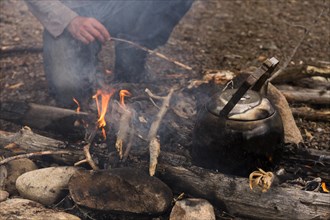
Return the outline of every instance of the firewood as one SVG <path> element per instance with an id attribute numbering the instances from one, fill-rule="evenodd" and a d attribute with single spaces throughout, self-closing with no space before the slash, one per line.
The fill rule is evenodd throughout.
<path id="1" fill-rule="evenodd" d="M 291 110 L 292 112 L 295 117 L 303 118 L 308 120 L 317 121 L 321 121 L 330 122 L 330 111 L 328 110 L 316 110 L 312 108 L 305 106 L 303 107 L 291 108 Z"/>
<path id="2" fill-rule="evenodd" d="M 158 138 L 157 137 L 157 133 L 161 122 L 169 107 L 171 98 L 173 93 L 174 93 L 174 88 L 171 88 L 169 93 L 167 96 L 163 97 L 157 96 L 153 94 L 152 93 L 149 89 L 144 90 L 150 97 L 151 98 L 162 100 L 162 105 L 157 115 L 156 119 L 151 125 L 148 136 L 149 144 L 150 157 L 150 161 L 149 172 L 151 176 L 153 176 L 155 172 L 158 161 L 157 160 L 158 157 L 160 152 L 160 143 Z"/>
<path id="3" fill-rule="evenodd" d="M 1 119 L 25 126 L 29 126 L 29 127 L 43 131 L 51 131 L 56 134 L 60 134 L 66 136 L 64 137 L 78 138 L 80 139 L 84 137 L 85 133 L 84 126 L 77 126 L 77 121 L 87 120 L 88 116 L 88 113 L 82 112 L 78 113 L 73 110 L 31 103 L 19 102 L 0 102 L 0 117 Z"/>
<path id="4" fill-rule="evenodd" d="M 298 87 L 292 87 L 283 85 L 281 86 L 277 86 L 280 90 L 282 94 L 286 97 L 287 101 L 291 103 L 306 103 L 310 104 L 327 105 L 330 103 L 330 91 L 321 90 L 309 89 Z"/>
<path id="5" fill-rule="evenodd" d="M 282 84 L 291 82 L 296 81 L 303 78 L 319 76 L 329 78 L 330 76 L 330 67 L 328 66 L 324 66 L 304 65 L 299 65 L 295 66 L 289 67 L 282 71 L 281 75 L 278 75 L 275 79 L 274 77 L 273 83 Z"/>
<path id="6" fill-rule="evenodd" d="M 18 155 L 7 158 L 4 159 L 0 161 L 0 166 L 5 164 L 13 160 L 15 160 L 25 158 L 29 158 L 37 156 L 49 155 L 64 154 L 72 154 L 68 151 L 63 150 L 60 150 L 56 151 L 44 151 L 31 153 L 23 154 Z"/>
<path id="7" fill-rule="evenodd" d="M 227 212 L 234 216 L 252 219 L 270 219 L 274 220 L 281 219 L 326 219 L 330 217 L 330 194 L 325 194 L 300 190 L 292 187 L 287 187 L 273 186 L 266 192 L 252 191 L 249 187 L 248 178 L 243 178 L 230 176 L 214 172 L 193 166 L 189 168 L 177 167 L 166 165 L 160 165 L 158 169 L 158 177 L 171 187 L 175 192 L 187 194 L 196 197 L 204 198 L 208 200 L 216 206 L 223 209 Z"/>
<path id="8" fill-rule="evenodd" d="M 40 135 L 33 133 L 31 129 L 27 127 L 23 127 L 19 132 L 15 133 L 0 131 L 0 149 L 1 155 L 5 155 L 10 153 L 10 155 L 20 153 L 31 153 L 47 151 L 55 152 L 59 151 L 68 150 L 67 144 L 62 141 Z M 82 158 L 83 158 L 83 152 L 78 150 L 71 149 L 70 154 L 56 155 L 50 155 L 55 161 L 59 161 L 61 163 L 71 165 Z"/>
<path id="9" fill-rule="evenodd" d="M 180 62 L 172 58 L 168 57 L 163 54 L 149 49 L 131 41 L 119 38 L 116 38 L 112 37 L 111 40 L 127 43 L 136 47 L 147 52 L 152 55 L 154 55 L 158 57 L 168 61 L 187 70 L 192 70 L 192 68 L 191 67 Z"/>

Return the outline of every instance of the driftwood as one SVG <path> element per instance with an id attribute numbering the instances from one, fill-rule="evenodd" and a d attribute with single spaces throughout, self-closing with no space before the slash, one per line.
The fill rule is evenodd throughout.
<path id="1" fill-rule="evenodd" d="M 84 128 L 82 124 L 78 125 L 78 121 L 87 120 L 88 114 L 84 112 L 77 112 L 73 110 L 61 108 L 30 103 L 20 102 L 0 102 L 0 118 L 11 122 L 43 131 L 51 131 L 60 134 L 65 135 L 65 137 L 79 138 L 83 138 L 85 134 Z"/>
<path id="2" fill-rule="evenodd" d="M 312 108 L 306 106 L 304 107 L 291 108 L 291 110 L 294 116 L 296 117 L 303 118 L 308 120 L 317 121 L 321 121 L 330 122 L 330 110 L 316 110 Z"/>
<path id="3" fill-rule="evenodd" d="M 257 219 L 284 219 L 326 219 L 330 217 L 330 194 L 325 194 L 305 191 L 296 189 L 292 187 L 286 187 L 274 186 L 268 191 L 264 193 L 250 190 L 247 178 L 239 178 L 209 171 L 193 166 L 188 169 L 181 167 L 176 167 L 164 165 L 159 167 L 158 172 L 158 176 L 175 191 L 179 193 L 183 193 L 197 197 L 205 198 L 216 206 L 221 208 L 232 215 L 239 217 Z"/>

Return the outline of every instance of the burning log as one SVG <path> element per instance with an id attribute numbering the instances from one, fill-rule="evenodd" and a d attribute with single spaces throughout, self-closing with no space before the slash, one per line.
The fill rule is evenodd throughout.
<path id="1" fill-rule="evenodd" d="M 84 137 L 85 132 L 85 128 L 82 126 L 76 126 L 76 121 L 86 120 L 88 117 L 88 113 L 82 112 L 77 112 L 73 110 L 61 108 L 30 103 L 20 102 L 0 102 L 0 118 L 14 123 L 44 131 L 52 131 L 58 134 L 64 135 L 67 137 L 76 138 L 80 139 Z"/>

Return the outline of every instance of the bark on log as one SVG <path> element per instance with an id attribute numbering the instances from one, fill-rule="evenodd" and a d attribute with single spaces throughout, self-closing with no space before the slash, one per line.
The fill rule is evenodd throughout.
<path id="1" fill-rule="evenodd" d="M 9 152 L 20 153 L 28 153 L 44 151 L 51 151 L 68 150 L 67 144 L 62 141 L 50 138 L 40 135 L 34 133 L 27 127 L 23 127 L 19 132 L 15 133 L 0 131 L 0 151 L 1 155 L 13 154 Z M 54 155 L 50 156 L 55 160 L 61 163 L 65 164 L 72 165 L 76 162 L 84 158 L 83 151 L 71 149 L 72 154 Z"/>
<path id="2" fill-rule="evenodd" d="M 308 120 L 317 121 L 321 121 L 330 122 L 330 110 L 316 110 L 312 108 L 308 107 L 300 107 L 296 108 L 291 108 L 291 110 L 294 116 L 296 117 L 303 118 Z"/>
<path id="3" fill-rule="evenodd" d="M 180 193 L 184 193 L 198 197 L 205 198 L 211 202 L 216 206 L 224 209 L 232 215 L 239 217 L 255 219 L 270 219 L 274 220 L 281 219 L 326 219 L 330 217 L 330 194 L 326 194 L 304 191 L 293 188 L 285 188 L 278 186 L 272 186 L 270 190 L 264 193 L 250 190 L 247 178 L 241 178 L 224 175 L 225 174 L 211 172 L 197 167 L 192 167 L 188 169 L 181 167 L 175 167 L 164 165 L 159 167 L 158 172 L 158 176 L 175 191 Z"/>
<path id="4" fill-rule="evenodd" d="M 282 93 L 286 98 L 288 102 L 295 103 L 308 103 L 313 104 L 328 105 L 330 102 L 330 91 L 323 90 L 307 89 L 299 87 L 286 86 L 282 85 L 283 86 L 277 86 L 277 87 Z"/>
<path id="5" fill-rule="evenodd" d="M 304 78 L 317 76 L 326 77 L 330 77 L 330 67 L 325 65 L 323 66 L 317 65 L 319 66 L 311 65 L 299 65 L 295 66 L 286 68 L 284 71 L 271 82 L 276 83 L 287 83 L 298 80 Z"/>
<path id="6" fill-rule="evenodd" d="M 0 105 L 0 117 L 1 119 L 19 124 L 23 126 L 28 126 L 32 128 L 44 131 L 51 131 L 57 134 L 63 135 L 67 138 L 82 139 L 85 134 L 85 130 L 82 125 L 78 126 L 76 125 L 78 120 L 88 120 L 88 114 L 84 112 L 77 113 L 76 111 L 68 109 L 61 108 L 30 103 L 18 102 L 2 102 Z"/>
<path id="7" fill-rule="evenodd" d="M 325 93 L 318 91 L 313 92 L 301 91 L 289 91 L 281 90 L 282 93 L 290 103 L 307 103 L 311 104 L 328 105 L 330 102 L 330 92 L 323 92 Z"/>

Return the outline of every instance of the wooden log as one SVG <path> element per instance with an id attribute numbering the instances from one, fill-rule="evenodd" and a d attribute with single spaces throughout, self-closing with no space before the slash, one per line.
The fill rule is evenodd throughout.
<path id="1" fill-rule="evenodd" d="M 0 155 L 5 155 L 7 156 L 15 154 L 26 153 L 30 153 L 44 151 L 51 151 L 70 150 L 71 154 L 55 155 L 50 156 L 55 159 L 54 160 L 64 164 L 72 165 L 76 162 L 84 158 L 83 150 L 68 149 L 69 147 L 65 142 L 33 133 L 31 129 L 27 127 L 23 127 L 19 132 L 15 133 L 0 131 Z"/>
<path id="2" fill-rule="evenodd" d="M 207 199 L 217 207 L 221 208 L 235 217 L 239 217 L 251 219 L 270 219 L 274 220 L 299 219 L 328 219 L 330 216 L 330 194 L 325 194 L 300 190 L 290 187 L 285 188 L 273 185 L 270 190 L 264 193 L 256 191 L 252 191 L 249 187 L 248 179 L 230 176 L 219 173 L 213 172 L 193 166 L 188 169 L 186 168 L 163 165 L 158 168 L 158 177 L 162 180 L 178 193 L 184 192 L 186 194 Z"/>
<path id="3" fill-rule="evenodd" d="M 328 105 L 330 102 L 330 91 L 322 90 L 308 89 L 299 87 L 295 87 L 282 85 L 281 86 L 277 86 L 277 87 L 282 93 L 286 98 L 288 102 L 293 103 L 307 103 L 311 104 Z"/>
<path id="4" fill-rule="evenodd" d="M 312 108 L 305 106 L 303 107 L 291 108 L 291 110 L 292 112 L 295 117 L 303 118 L 308 120 L 317 121 L 321 121 L 330 122 L 330 111 L 328 110 L 316 110 Z"/>
<path id="5" fill-rule="evenodd" d="M 291 82 L 296 81 L 303 78 L 318 76 L 330 78 L 330 66 L 326 65 L 321 66 L 321 65 L 315 66 L 317 65 L 298 65 L 296 66 L 288 67 L 279 75 L 271 82 L 276 83 L 287 83 Z"/>
<path id="6" fill-rule="evenodd" d="M 0 102 L 0 117 L 1 119 L 25 126 L 29 126 L 29 127 L 43 131 L 50 131 L 59 134 L 63 135 L 67 138 L 82 139 L 85 134 L 85 130 L 82 124 L 78 125 L 77 122 L 83 120 L 88 120 L 88 113 L 82 112 L 77 113 L 76 111 L 68 109 L 61 108 L 30 103 L 20 102 Z"/>

